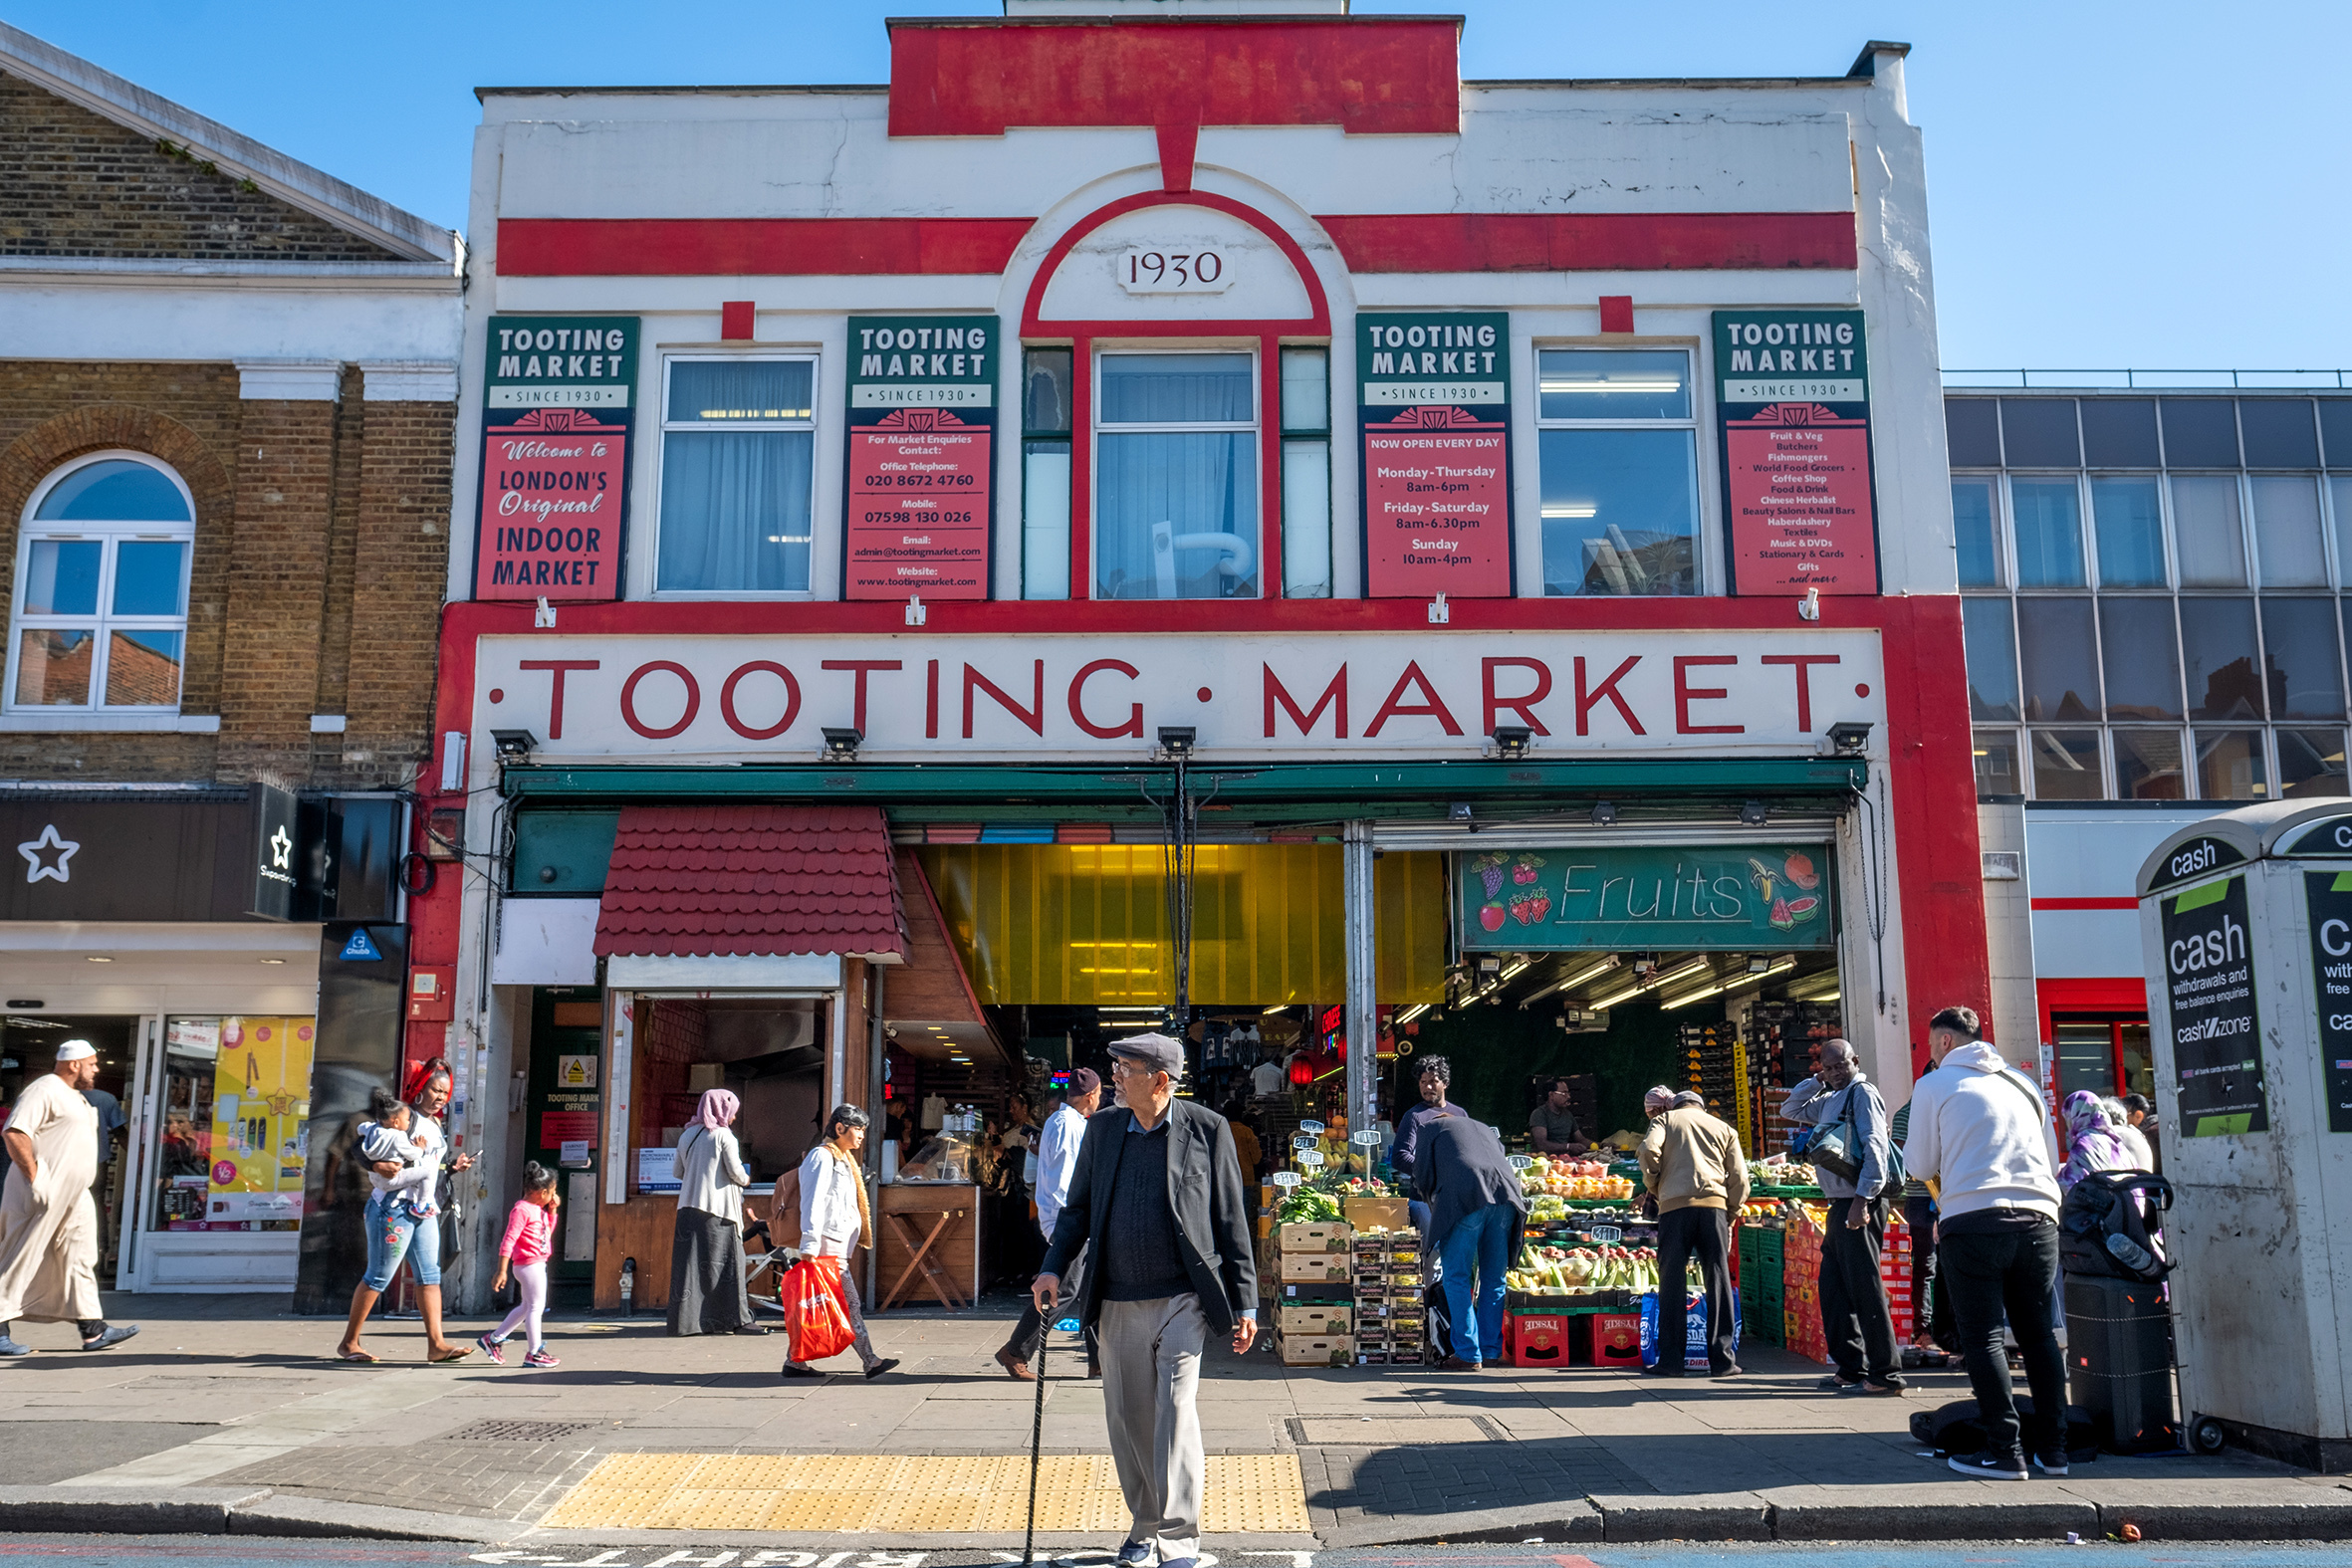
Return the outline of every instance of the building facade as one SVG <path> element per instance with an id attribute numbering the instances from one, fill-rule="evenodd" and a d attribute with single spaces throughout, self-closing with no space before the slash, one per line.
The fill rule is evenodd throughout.
<path id="1" fill-rule="evenodd" d="M 100 1045 L 103 1089 L 125 1119 L 102 1183 L 110 1282 L 136 1289 L 285 1289 L 337 1256 L 322 1157 L 348 1114 L 396 1067 L 405 943 L 397 867 L 410 848 L 408 799 L 427 755 L 438 610 L 444 585 L 461 278 L 457 237 L 27 35 L 0 26 L 0 593 L 10 616 L 0 727 L 0 833 L 11 854 L 0 892 L 0 971 L 6 972 L 0 1083 L 10 1099 L 77 1032 Z"/>
<path id="2" fill-rule="evenodd" d="M 1934 1007 L 1989 998 L 1920 134 L 1905 114 L 1902 45 L 1871 44 L 1844 75 L 1794 81 L 1462 82 L 1456 21 L 1347 16 L 1340 5 L 1011 3 L 1003 21 L 894 22 L 885 88 L 484 91 L 436 736 L 424 809 L 470 868 L 414 900 L 417 963 L 451 975 L 452 1013 L 410 1024 L 409 1054 L 449 1053 L 483 1116 L 485 1198 L 535 1156 L 569 1171 L 566 1261 L 599 1303 L 654 1300 L 667 1271 L 667 1151 L 701 1087 L 764 1097 L 762 1176 L 795 1159 L 823 1104 L 901 1105 L 949 1144 L 985 1070 L 1068 1058 L 1094 1030 L 1175 1014 L 1214 1084 L 1224 1043 L 1291 1015 L 1310 1083 L 1327 1055 L 1350 1124 L 1367 1130 L 1397 1110 L 1387 1053 L 1487 1018 L 1541 1025 L 1546 1040 L 1663 1039 L 1693 1018 L 1779 1038 L 1843 1029 L 1899 1099 Z"/>
<path id="3" fill-rule="evenodd" d="M 2055 371 L 2029 390 L 1954 389 L 1947 398 L 1958 571 L 1962 591 L 1999 1014 L 2050 1046 L 2057 1090 L 2156 1095 L 2134 874 L 2156 847 L 2190 821 L 2251 801 L 2346 795 L 2344 625 L 2352 557 L 2352 394 L 2322 375 L 2319 387 L 2234 387 L 2266 378 L 2229 374 L 2152 392 L 2147 376 L 2117 372 L 2106 385 L 2069 387 Z"/>

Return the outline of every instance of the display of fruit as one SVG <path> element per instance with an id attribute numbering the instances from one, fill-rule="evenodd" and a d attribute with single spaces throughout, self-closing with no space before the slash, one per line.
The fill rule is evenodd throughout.
<path id="1" fill-rule="evenodd" d="M 1559 1199 L 1592 1200 L 1625 1199 L 1633 1196 L 1633 1184 L 1627 1179 L 1609 1176 L 1607 1164 L 1597 1161 L 1553 1160 L 1538 1156 L 1521 1173 L 1523 1191 L 1530 1195 L 1547 1195 Z"/>
<path id="2" fill-rule="evenodd" d="M 1658 1258 L 1655 1248 L 1614 1246 L 1565 1249 L 1547 1246 L 1528 1247 L 1521 1267 L 1506 1272 L 1507 1288 L 1537 1294 L 1562 1294 L 1618 1289 L 1642 1294 L 1659 1289 Z M 1686 1269 L 1686 1279 L 1703 1289 L 1695 1263 Z"/>

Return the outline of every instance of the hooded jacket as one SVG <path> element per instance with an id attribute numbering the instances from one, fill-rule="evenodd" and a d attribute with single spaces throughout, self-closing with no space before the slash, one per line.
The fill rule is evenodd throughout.
<path id="1" fill-rule="evenodd" d="M 1938 1183 L 1938 1212 L 1947 1219 L 1993 1209 L 2026 1209 L 2057 1219 L 2060 1201 L 2052 1120 L 2038 1090 L 1990 1044 L 1980 1041 L 1957 1047 L 1916 1085 L 1904 1152 L 1909 1173 Z"/>

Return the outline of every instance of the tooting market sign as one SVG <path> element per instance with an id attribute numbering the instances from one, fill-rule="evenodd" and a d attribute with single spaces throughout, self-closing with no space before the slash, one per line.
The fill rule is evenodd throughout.
<path id="1" fill-rule="evenodd" d="M 1133 758 L 1166 724 L 1193 727 L 1203 754 L 1375 759 L 1475 755 L 1499 726 L 1527 726 L 1538 752 L 1809 756 L 1833 723 L 1884 724 L 1880 645 L 1873 630 L 1778 632 L 1558 632 L 1179 636 L 492 637 L 481 640 L 473 722 L 480 737 L 492 729 L 530 729 L 544 757 L 814 757 L 825 727 L 854 727 L 864 736 L 860 757 Z"/>

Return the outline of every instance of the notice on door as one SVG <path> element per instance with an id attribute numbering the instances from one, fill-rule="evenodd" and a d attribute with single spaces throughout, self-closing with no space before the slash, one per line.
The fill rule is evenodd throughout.
<path id="1" fill-rule="evenodd" d="M 2160 905 L 2170 1022 L 2182 1135 L 2197 1137 L 2267 1131 L 2266 1090 L 2261 1077 L 2260 1034 L 2250 948 L 2245 877 L 2239 874 L 2164 897 Z"/>
<path id="2" fill-rule="evenodd" d="M 1500 313 L 1365 313 L 1357 321 L 1364 545 L 1368 592 L 1374 597 L 1508 597 L 1513 591 L 1509 426 L 1509 316 Z"/>
<path id="3" fill-rule="evenodd" d="M 2322 872 L 2304 873 L 2308 914 L 2320 1067 L 2330 1133 L 2352 1133 L 2352 871 Z"/>
<path id="4" fill-rule="evenodd" d="M 850 599 L 976 599 L 988 597 L 999 327 L 996 317 L 851 317 L 848 324 L 852 362 L 849 386 L 844 594 Z"/>
<path id="5" fill-rule="evenodd" d="M 1878 586 L 1863 315 L 1856 311 L 1715 312 L 1714 329 L 1719 413 L 1735 591 L 1743 593 L 1876 593 Z"/>
<path id="6" fill-rule="evenodd" d="M 475 593 L 478 599 L 611 600 L 618 596 L 639 321 L 635 318 L 496 317 L 487 337 Z"/>

